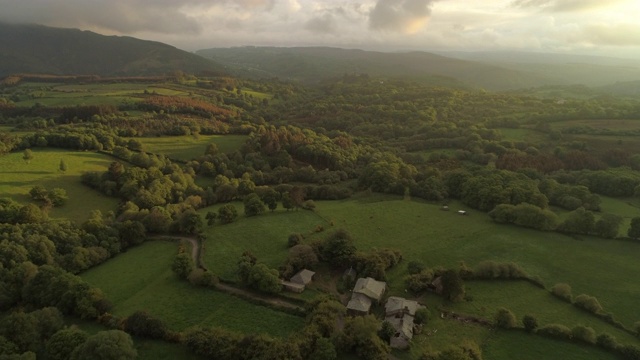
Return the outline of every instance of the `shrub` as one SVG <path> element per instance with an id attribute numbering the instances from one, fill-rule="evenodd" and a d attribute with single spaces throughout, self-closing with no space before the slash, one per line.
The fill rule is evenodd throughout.
<path id="1" fill-rule="evenodd" d="M 417 261 L 412 261 L 408 263 L 407 268 L 409 274 L 412 275 L 418 274 L 424 270 L 425 269 L 425 265 L 421 262 Z"/>
<path id="2" fill-rule="evenodd" d="M 307 200 L 302 204 L 302 208 L 306 210 L 311 210 L 311 211 L 315 210 L 316 206 L 315 202 L 312 200 Z"/>
<path id="3" fill-rule="evenodd" d="M 572 331 L 567 327 L 563 325 L 559 324 L 549 324 L 539 328 L 535 333 L 548 337 L 566 340 L 571 339 L 572 335 Z"/>
<path id="4" fill-rule="evenodd" d="M 512 328 L 516 326 L 516 318 L 514 314 L 509 310 L 505 308 L 500 308 L 497 312 L 494 317 L 495 325 L 500 328 L 507 329 Z"/>
<path id="5" fill-rule="evenodd" d="M 616 338 L 611 335 L 607 333 L 602 333 L 596 337 L 596 344 L 601 347 L 608 350 L 612 350 L 618 347 L 618 344 Z"/>
<path id="6" fill-rule="evenodd" d="M 596 335 L 594 330 L 590 327 L 579 325 L 572 328 L 572 335 L 574 339 L 585 342 L 591 344 L 596 344 Z"/>
<path id="7" fill-rule="evenodd" d="M 602 311 L 602 307 L 596 298 L 585 294 L 581 294 L 575 298 L 574 305 L 585 310 L 590 312 L 596 314 Z"/>
<path id="8" fill-rule="evenodd" d="M 512 262 L 502 263 L 498 263 L 491 261 L 482 261 L 476 268 L 473 273 L 476 278 L 485 279 L 501 278 L 502 279 L 516 279 L 527 278 L 527 275 L 521 267 L 517 264 Z"/>
<path id="9" fill-rule="evenodd" d="M 624 359 L 633 360 L 640 360 L 640 347 L 633 345 L 622 345 L 617 348 L 618 352 L 621 354 Z"/>
<path id="10" fill-rule="evenodd" d="M 405 281 L 407 287 L 412 293 L 417 294 L 427 290 L 431 284 L 433 280 L 434 276 L 433 272 L 430 270 L 424 270 L 417 274 L 411 275 L 407 277 Z"/>
<path id="11" fill-rule="evenodd" d="M 196 269 L 190 272 L 188 277 L 188 281 L 192 284 L 196 286 L 207 287 L 212 287 L 219 283 L 218 277 L 210 271 L 206 271 L 202 269 Z"/>
<path id="12" fill-rule="evenodd" d="M 124 324 L 124 330 L 132 335 L 156 339 L 162 339 L 165 335 L 167 331 L 166 324 L 159 319 L 152 316 L 145 311 L 137 311 L 125 319 Z"/>
<path id="13" fill-rule="evenodd" d="M 538 324 L 537 319 L 532 315 L 528 314 L 523 317 L 522 322 L 525 329 L 525 331 L 530 332 L 534 331 L 538 326 Z"/>
<path id="14" fill-rule="evenodd" d="M 425 324 L 429 321 L 430 314 L 429 310 L 426 308 L 422 307 L 417 310 L 416 311 L 414 319 L 416 324 Z"/>
<path id="15" fill-rule="evenodd" d="M 572 302 L 571 286 L 565 283 L 559 283 L 555 285 L 551 288 L 551 290 L 552 294 L 568 302 Z"/>
<path id="16" fill-rule="evenodd" d="M 298 233 L 293 233 L 289 235 L 287 244 L 289 248 L 290 247 L 291 247 L 301 244 L 304 238 L 304 237 L 302 234 Z"/>

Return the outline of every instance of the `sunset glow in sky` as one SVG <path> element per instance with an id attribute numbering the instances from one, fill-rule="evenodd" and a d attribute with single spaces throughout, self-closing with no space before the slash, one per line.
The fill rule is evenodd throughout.
<path id="1" fill-rule="evenodd" d="M 145 39 L 162 41 L 187 50 L 212 47 L 252 45 L 287 46 L 332 46 L 383 50 L 509 50 L 576 53 L 640 58 L 640 0 L 321 0 L 27 0 L 0 0 L 0 20 L 79 28 L 106 34 L 129 35 Z"/>

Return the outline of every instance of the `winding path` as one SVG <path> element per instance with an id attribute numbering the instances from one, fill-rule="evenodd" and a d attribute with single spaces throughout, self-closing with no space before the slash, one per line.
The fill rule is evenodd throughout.
<path id="1" fill-rule="evenodd" d="M 242 288 L 225 283 L 220 282 L 214 287 L 217 289 L 224 292 L 244 298 L 248 298 L 269 304 L 278 307 L 300 311 L 304 311 L 304 309 L 298 305 L 285 299 L 267 294 L 258 293 Z M 206 269 L 206 267 L 199 260 L 199 244 L 198 240 L 192 237 L 176 235 L 176 236 L 162 235 L 164 236 L 158 236 L 150 237 L 150 239 L 165 240 L 180 240 L 189 242 L 191 245 L 191 255 L 195 264 L 200 264 L 200 267 Z"/>

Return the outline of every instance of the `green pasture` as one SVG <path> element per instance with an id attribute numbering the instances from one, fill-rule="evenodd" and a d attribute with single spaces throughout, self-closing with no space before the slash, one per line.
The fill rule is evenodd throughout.
<path id="1" fill-rule="evenodd" d="M 537 360 L 541 359 L 574 360 L 609 360 L 618 359 L 615 355 L 594 346 L 588 346 L 546 338 L 518 330 L 493 330 L 477 324 L 460 322 L 456 320 L 444 319 L 434 316 L 423 329 L 421 334 L 414 336 L 411 348 L 407 351 L 394 351 L 393 355 L 401 360 L 418 359 L 423 353 L 438 352 L 453 346 L 459 346 L 469 341 L 476 343 L 482 350 L 483 359 L 492 360 Z"/>
<path id="2" fill-rule="evenodd" d="M 19 202 L 24 203 L 30 202 L 31 198 L 28 194 L 32 187 L 36 185 L 41 185 L 48 189 L 61 188 L 66 189 L 69 199 L 66 204 L 61 207 L 52 209 L 49 215 L 53 218 L 65 218 L 79 222 L 86 220 L 92 210 L 99 210 L 105 213 L 116 209 L 118 200 L 105 196 L 81 183 L 80 176 L 85 171 L 105 171 L 113 160 L 105 155 L 93 152 L 84 152 L 47 148 L 45 149 L 33 149 L 33 158 L 28 164 L 23 158 L 23 152 L 15 152 L 0 156 L 0 197 L 10 197 Z M 63 173 L 59 171 L 60 160 L 64 160 L 67 165 L 67 171 Z"/>
<path id="3" fill-rule="evenodd" d="M 549 360 L 609 360 L 620 359 L 617 355 L 595 346 L 589 346 L 547 338 L 531 334 L 528 334 L 523 331 L 498 331 L 495 335 L 487 338 L 482 348 L 483 352 L 483 358 L 490 360 L 509 360 L 513 359 L 524 360 L 538 360 L 542 359 Z"/>
<path id="4" fill-rule="evenodd" d="M 557 129 L 562 129 L 570 127 L 583 126 L 587 126 L 596 129 L 623 130 L 640 130 L 640 119 L 582 119 L 580 120 L 571 120 L 551 123 L 552 128 Z"/>
<path id="5" fill-rule="evenodd" d="M 465 283 L 466 294 L 473 299 L 454 304 L 448 303 L 446 307 L 456 312 L 479 316 L 486 319 L 492 319 L 499 308 L 503 307 L 509 309 L 516 315 L 518 326 L 522 326 L 521 320 L 524 315 L 530 314 L 536 317 L 540 326 L 552 323 L 559 323 L 572 328 L 578 325 L 588 326 L 594 329 L 597 334 L 608 333 L 616 338 L 620 343 L 627 344 L 632 343 L 637 344 L 639 339 L 611 325 L 591 314 L 555 297 L 549 292 L 524 281 L 495 281 L 469 281 Z M 575 293 L 574 297 L 579 294 Z"/>
<path id="6" fill-rule="evenodd" d="M 290 233 L 301 233 L 309 237 L 318 224 L 329 229 L 329 224 L 314 212 L 305 210 L 293 211 L 286 211 L 280 208 L 275 211 L 252 217 L 245 217 L 242 203 L 232 203 L 238 210 L 239 217 L 235 222 L 228 224 L 222 224 L 218 222 L 213 226 L 206 228 L 205 232 L 206 238 L 204 254 L 204 262 L 209 269 L 224 279 L 235 279 L 236 264 L 243 252 L 249 250 L 262 262 L 273 268 L 283 264 L 288 254 L 287 240 Z M 220 205 L 199 210 L 203 216 L 209 211 L 217 211 Z M 320 233 L 316 236 L 323 236 L 325 233 Z"/>
<path id="7" fill-rule="evenodd" d="M 154 340 L 143 338 L 133 337 L 134 345 L 138 353 L 138 359 L 143 360 L 170 360 L 177 359 L 198 360 L 202 358 L 189 351 L 184 345 L 166 342 L 161 340 Z M 101 331 L 109 330 L 110 329 L 98 323 L 71 317 L 66 317 L 65 322 L 67 326 L 75 326 L 91 335 L 95 334 Z"/>
<path id="8" fill-rule="evenodd" d="M 451 211 L 441 211 L 439 205 L 418 201 L 407 201 L 398 197 L 375 195 L 358 199 L 317 202 L 316 212 L 324 218 L 335 223 L 335 228 L 344 228 L 352 234 L 359 249 L 366 250 L 375 247 L 386 247 L 401 250 L 405 261 L 421 261 L 429 267 L 441 266 L 457 268 L 462 260 L 472 267 L 484 260 L 517 262 L 530 275 L 540 277 L 548 287 L 560 282 L 571 284 L 575 295 L 584 293 L 597 297 L 605 310 L 614 314 L 616 318 L 629 326 L 639 319 L 637 300 L 640 296 L 640 275 L 637 270 L 640 244 L 625 241 L 583 237 L 579 240 L 553 232 L 542 232 L 509 225 L 499 225 L 492 222 L 486 214 L 469 209 L 457 202 L 450 203 Z M 387 274 L 391 294 L 404 295 L 404 281 L 407 267 L 401 264 Z M 468 216 L 459 216 L 456 210 L 468 210 Z"/>
<path id="9" fill-rule="evenodd" d="M 119 105 L 126 102 L 139 101 L 145 92 L 151 94 L 175 96 L 176 95 L 189 95 L 189 92 L 175 89 L 171 87 L 160 84 L 130 83 L 103 83 L 81 84 L 49 84 L 45 85 L 29 83 L 26 83 L 20 86 L 29 93 L 26 95 L 21 95 L 21 100 L 16 103 L 19 106 L 31 106 L 37 103 L 47 106 L 95 105 Z"/>
<path id="10" fill-rule="evenodd" d="M 623 218 L 623 221 L 620 227 L 619 236 L 626 237 L 632 218 L 636 217 L 640 217 L 640 202 L 634 198 L 613 198 L 600 195 L 601 201 L 601 209 L 603 213 L 608 213 L 617 215 Z"/>
<path id="11" fill-rule="evenodd" d="M 184 281 L 179 280 L 170 268 L 178 248 L 177 243 L 166 241 L 151 241 L 132 249 L 82 274 L 81 277 L 92 285 L 102 289 L 114 305 L 112 312 L 116 315 L 125 317 L 138 310 L 144 310 L 165 321 L 172 330 L 181 331 L 191 326 L 198 325 L 217 326 L 244 333 L 267 333 L 274 336 L 285 336 L 303 327 L 302 318 L 253 304 L 233 296 L 215 290 L 195 287 Z"/>
<path id="12" fill-rule="evenodd" d="M 513 129 L 515 128 L 499 128 L 500 133 L 502 136 L 502 140 L 506 141 L 525 142 L 529 143 L 543 141 L 545 138 L 545 134 L 531 129 L 521 128 Z"/>
<path id="13" fill-rule="evenodd" d="M 196 137 L 190 136 L 135 138 L 143 144 L 145 151 L 153 153 L 166 155 L 172 158 L 183 160 L 190 160 L 204 155 L 207 145 L 211 143 L 216 143 L 220 152 L 228 153 L 238 150 L 247 138 L 245 135 L 200 135 Z"/>

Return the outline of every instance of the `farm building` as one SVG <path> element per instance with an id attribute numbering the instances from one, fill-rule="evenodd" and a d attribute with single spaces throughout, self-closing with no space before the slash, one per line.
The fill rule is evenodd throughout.
<path id="1" fill-rule="evenodd" d="M 389 297 L 385 306 L 385 321 L 389 322 L 396 331 L 389 341 L 392 348 L 404 349 L 408 348 L 413 337 L 414 331 L 414 317 L 417 310 L 422 307 L 415 301 L 397 297 Z"/>
<path id="2" fill-rule="evenodd" d="M 379 302 L 381 299 L 386 289 L 386 283 L 368 277 L 366 278 L 359 278 L 356 283 L 353 290 L 351 299 L 347 305 L 347 310 L 359 315 L 368 314 L 371 306 L 374 301 Z"/>
<path id="3" fill-rule="evenodd" d="M 297 273 L 288 281 L 283 281 L 281 282 L 284 288 L 289 291 L 293 292 L 300 293 L 304 291 L 306 286 L 311 282 L 315 272 L 305 269 L 303 269 Z"/>

